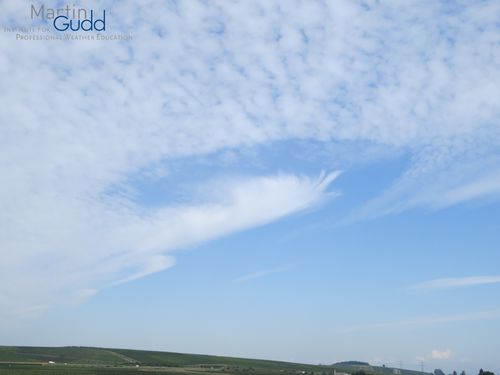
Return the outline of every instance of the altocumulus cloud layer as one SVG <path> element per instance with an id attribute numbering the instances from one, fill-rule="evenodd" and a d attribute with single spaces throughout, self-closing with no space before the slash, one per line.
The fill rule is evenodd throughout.
<path id="1" fill-rule="evenodd" d="M 60 299 L 78 301 L 102 288 L 162 270 L 175 264 L 170 252 L 229 233 L 266 223 L 319 203 L 335 174 L 311 178 L 280 174 L 225 180 L 196 202 L 149 208 L 139 206 L 125 197 L 107 194 L 112 188 L 127 188 L 128 176 L 172 160 L 279 141 L 303 139 L 336 144 L 361 142 L 411 156 L 409 168 L 386 192 L 359 210 L 358 216 L 375 216 L 421 206 L 440 208 L 476 198 L 497 198 L 500 192 L 499 149 L 500 50 L 498 44 L 500 3 L 493 1 L 451 7 L 445 2 L 360 2 L 342 1 L 182 2 L 146 1 L 139 6 L 129 3 L 105 1 L 84 6 L 107 10 L 108 26 L 115 33 L 133 33 L 134 39 L 128 42 L 64 41 L 18 42 L 8 32 L 0 35 L 1 168 L 0 309 L 5 315 L 36 314 Z M 2 2 L 2 25 L 25 26 L 29 16 L 29 2 L 9 0 Z"/>

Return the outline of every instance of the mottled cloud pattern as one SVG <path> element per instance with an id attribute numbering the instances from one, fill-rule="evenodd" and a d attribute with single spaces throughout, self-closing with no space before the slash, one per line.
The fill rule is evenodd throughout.
<path id="1" fill-rule="evenodd" d="M 318 178 L 286 174 L 240 177 L 220 182 L 221 195 L 193 196 L 193 201 L 152 208 L 142 207 L 125 195 L 108 192 L 127 189 L 130 176 L 182 158 L 208 155 L 223 150 L 269 145 L 272 141 L 315 140 L 326 145 L 361 142 L 410 157 L 408 168 L 384 193 L 362 207 L 356 215 L 373 217 L 421 206 L 439 208 L 478 198 L 498 198 L 500 191 L 499 150 L 500 51 L 498 47 L 498 1 L 452 6 L 445 2 L 399 2 L 380 4 L 373 2 L 269 1 L 253 2 L 149 1 L 140 3 L 103 1 L 86 3 L 86 7 L 107 8 L 109 30 L 134 34 L 132 42 L 65 41 L 19 42 L 10 33 L 0 33 L 0 102 L 1 229 L 0 311 L 17 315 L 37 313 L 61 298 L 79 300 L 108 285 L 131 280 L 173 266 L 172 251 L 229 233 L 269 222 L 319 203 L 335 174 Z M 30 2 L 9 0 L 2 2 L 2 25 L 26 26 Z"/>

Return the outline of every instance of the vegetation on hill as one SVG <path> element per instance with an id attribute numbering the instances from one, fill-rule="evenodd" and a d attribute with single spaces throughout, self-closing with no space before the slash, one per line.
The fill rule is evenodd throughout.
<path id="1" fill-rule="evenodd" d="M 393 368 L 370 366 L 367 362 L 354 361 L 342 362 L 327 366 L 293 363 L 276 361 L 193 354 L 123 349 L 113 349 L 82 347 L 0 347 L 0 375 L 32 375 L 36 374 L 47 375 L 128 375 L 166 374 L 171 375 L 206 375 L 210 374 L 227 375 L 333 375 L 335 371 L 352 374 L 362 371 L 364 375 L 393 375 Z M 405 370 L 400 370 L 400 375 L 430 375 L 421 372 Z"/>
<path id="2" fill-rule="evenodd" d="M 356 361 L 341 361 L 343 362 L 338 362 L 334 365 L 345 366 L 369 366 L 369 364 L 368 362 Z"/>
<path id="3" fill-rule="evenodd" d="M 112 351 L 104 349 L 83 347 L 0 347 L 0 362 L 46 362 L 51 361 L 61 363 L 96 364 L 104 365 L 125 364 L 134 360 L 126 359 L 121 355 Z"/>

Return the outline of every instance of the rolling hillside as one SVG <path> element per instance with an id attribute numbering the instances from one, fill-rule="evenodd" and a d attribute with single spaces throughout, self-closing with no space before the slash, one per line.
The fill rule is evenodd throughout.
<path id="1" fill-rule="evenodd" d="M 258 375 L 271 374 L 300 374 L 333 375 L 334 371 L 353 374 L 361 370 L 368 375 L 388 375 L 393 373 L 392 369 L 388 368 L 342 363 L 334 365 L 314 365 L 265 360 L 205 355 L 152 351 L 82 347 L 24 347 L 0 346 L 0 375 L 21 375 L 36 374 L 57 375 L 72 374 L 91 375 L 110 375 L 114 374 L 131 375 L 156 373 L 181 374 L 185 375 L 194 374 L 254 374 Z M 402 370 L 400 375 L 424 375 L 418 372 Z"/>

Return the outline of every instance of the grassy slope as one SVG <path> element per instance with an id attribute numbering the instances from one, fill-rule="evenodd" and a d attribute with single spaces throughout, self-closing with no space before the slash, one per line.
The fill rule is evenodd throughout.
<path id="1" fill-rule="evenodd" d="M 267 374 L 297 373 L 302 371 L 313 372 L 318 375 L 330 373 L 333 368 L 346 373 L 354 373 L 359 370 L 363 370 L 367 375 L 392 375 L 392 369 L 388 368 L 369 366 L 348 366 L 344 365 L 320 366 L 274 361 L 205 355 L 121 349 L 112 349 L 81 347 L 12 347 L 0 346 L 0 363 L 0 375 L 19 374 L 91 374 L 114 374 L 131 375 L 145 372 L 130 367 L 136 364 L 143 366 L 165 366 L 178 368 L 179 373 L 184 375 L 200 373 L 205 374 L 226 372 L 226 374 L 248 372 L 256 375 Z M 60 365 L 67 362 L 68 366 L 42 366 L 10 365 L 4 362 L 45 363 L 49 361 L 53 361 Z M 416 371 L 402 370 L 400 375 L 425 375 Z M 171 371 L 169 375 L 175 375 Z"/>
<path id="2" fill-rule="evenodd" d="M 53 361 L 59 363 L 71 363 L 86 364 L 90 365 L 94 364 L 105 365 L 125 364 L 129 362 L 121 355 L 105 349 L 78 347 L 0 347 L 0 362 L 44 362 Z"/>
<path id="3" fill-rule="evenodd" d="M 331 366 L 341 372 L 352 373 L 359 371 L 363 371 L 367 374 L 388 375 L 394 375 L 393 368 L 388 367 L 374 366 L 350 365 L 344 365 L 340 364 Z M 402 369 L 400 371 L 401 375 L 430 375 L 429 373 L 425 373 L 418 371 Z"/>
<path id="4" fill-rule="evenodd" d="M 317 370 L 318 366 L 268 360 L 250 359 L 218 356 L 164 352 L 118 349 L 110 349 L 116 352 L 135 359 L 142 364 L 162 366 L 182 366 L 205 365 L 220 365 L 246 367 L 262 368 L 277 369 L 286 369 Z"/>
<path id="5" fill-rule="evenodd" d="M 318 366 L 297 364 L 285 362 L 216 356 L 165 352 L 135 350 L 76 347 L 0 347 L 0 362 L 44 362 L 53 361 L 57 363 L 106 365 L 129 365 L 138 363 L 142 365 L 155 366 L 171 366 L 176 367 L 206 365 L 219 366 L 217 365 L 277 369 L 291 369 L 312 370 Z"/>

